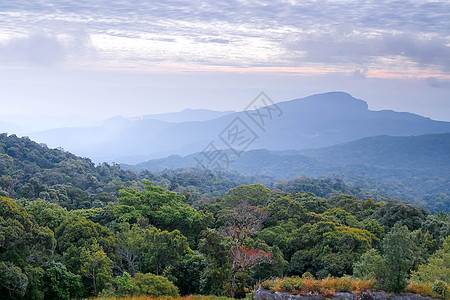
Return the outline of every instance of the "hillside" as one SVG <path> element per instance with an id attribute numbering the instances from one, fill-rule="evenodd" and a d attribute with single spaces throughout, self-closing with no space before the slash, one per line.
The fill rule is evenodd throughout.
<path id="1" fill-rule="evenodd" d="M 287 286 L 294 280 L 299 291 L 300 274 L 306 290 L 322 283 L 311 285 L 314 276 L 328 285 L 327 293 L 348 288 L 349 274 L 366 278 L 365 285 L 383 290 L 398 291 L 406 289 L 406 280 L 400 288 L 392 284 L 399 281 L 386 276 L 397 270 L 398 264 L 387 264 L 388 260 L 406 252 L 414 255 L 404 257 L 409 264 L 402 266 L 401 280 L 411 273 L 409 292 L 446 296 L 447 278 L 441 270 L 450 268 L 447 263 L 435 262 L 448 253 L 450 226 L 448 214 L 430 215 L 426 210 L 401 201 L 385 198 L 383 202 L 374 201 L 370 193 L 337 179 L 315 179 L 301 177 L 276 183 L 268 176 L 246 176 L 235 173 L 201 169 L 169 170 L 156 174 L 145 171 L 140 174 L 122 170 L 116 165 L 101 164 L 96 166 L 90 160 L 13 135 L 1 134 L 0 140 L 0 293 L 7 299 L 75 299 L 107 294 L 117 296 L 133 295 L 172 296 L 196 294 L 244 297 L 255 282 L 273 282 L 274 277 L 293 276 L 282 280 Z M 264 154 L 262 160 L 275 156 L 296 157 L 264 151 L 252 151 Z M 380 266 L 387 272 L 373 274 L 368 271 Z M 356 287 L 361 288 L 362 279 L 353 279 Z M 417 287 L 415 280 L 423 280 Z M 311 158 L 306 164 L 317 161 Z M 433 270 L 431 278 L 427 270 Z"/>
<path id="2" fill-rule="evenodd" d="M 101 126 L 89 128 L 63 128 L 28 134 L 34 140 L 45 143 L 53 147 L 61 147 L 76 154 L 89 157 L 97 162 L 137 163 L 152 158 L 161 158 L 172 154 L 185 155 L 201 151 L 213 140 L 219 148 L 225 149 L 229 147 L 218 137 L 236 118 L 240 118 L 254 133 L 258 137 L 246 150 L 255 149 L 280 150 L 325 147 L 366 137 L 381 135 L 403 136 L 450 132 L 450 123 L 432 120 L 415 114 L 390 111 L 372 111 L 368 109 L 367 103 L 342 92 L 331 92 L 283 102 L 267 107 L 278 112 L 273 115 L 264 117 L 264 128 L 260 128 L 247 114 L 258 114 L 254 111 L 230 113 L 210 120 L 183 122 L 171 122 L 149 119 L 131 120 L 119 117 L 107 121 Z M 171 121 L 176 114 L 169 117 Z M 180 120 L 184 117 L 179 115 Z"/>
<path id="3" fill-rule="evenodd" d="M 403 137 L 381 136 L 365 138 L 355 141 L 324 148 L 295 151 L 282 151 L 252 150 L 244 153 L 230 164 L 230 169 L 243 174 L 252 175 L 266 175 L 281 179 L 292 178 L 301 174 L 309 176 L 328 176 L 345 178 L 346 182 L 359 185 L 368 190 L 376 190 L 382 194 L 416 203 L 435 211 L 450 209 L 450 190 L 448 166 L 450 166 L 450 133 Z M 200 153 L 184 157 L 178 156 L 171 156 L 164 159 L 153 160 L 133 166 L 122 166 L 126 169 L 139 170 L 146 169 L 156 171 L 168 168 L 182 168 L 196 166 L 196 157 L 201 157 Z"/>
<path id="4" fill-rule="evenodd" d="M 96 166 L 90 159 L 76 156 L 68 152 L 57 149 L 52 149 L 43 144 L 39 144 L 27 138 L 20 138 L 14 135 L 0 134 L 0 196 L 35 199 L 43 198 L 70 208 L 87 208 L 114 200 L 121 185 L 135 181 L 139 178 L 135 173 L 120 169 L 118 165 L 101 164 Z"/>

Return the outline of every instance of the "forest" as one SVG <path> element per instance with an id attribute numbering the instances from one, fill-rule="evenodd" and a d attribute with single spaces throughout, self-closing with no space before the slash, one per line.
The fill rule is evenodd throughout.
<path id="1" fill-rule="evenodd" d="M 448 298 L 450 273 L 450 216 L 445 212 L 431 214 L 425 209 L 387 197 L 372 199 L 370 193 L 337 179 L 315 179 L 304 177 L 277 183 L 265 176 L 245 176 L 235 173 L 216 173 L 212 171 L 191 169 L 156 173 L 124 171 L 118 165 L 94 164 L 88 159 L 79 157 L 59 149 L 51 149 L 27 139 L 1 134 L 0 139 L 0 294 L 3 299 L 78 299 L 97 296 L 149 295 L 153 296 L 212 295 L 239 298 L 249 297 L 256 286 L 273 287 L 269 282 L 282 282 L 285 290 L 289 290 L 288 283 L 310 280 L 325 280 L 334 278 L 372 280 L 375 288 L 396 293 L 421 287 L 435 297 Z"/>

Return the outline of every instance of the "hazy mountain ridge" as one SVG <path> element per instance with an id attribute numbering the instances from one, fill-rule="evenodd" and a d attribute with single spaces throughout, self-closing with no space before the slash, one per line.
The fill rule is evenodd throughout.
<path id="1" fill-rule="evenodd" d="M 368 190 L 376 190 L 389 196 L 426 205 L 434 198 L 439 198 L 435 208 L 427 207 L 433 210 L 448 209 L 450 205 L 450 175 L 447 170 L 450 163 L 450 133 L 403 137 L 381 136 L 372 137 L 324 148 L 286 151 L 252 150 L 244 153 L 230 164 L 230 170 L 249 175 L 264 175 L 282 179 L 292 178 L 302 174 L 309 176 L 335 176 L 343 178 L 350 183 L 359 185 Z M 194 157 L 201 157 L 200 152 L 186 157 L 172 156 L 162 159 L 153 160 L 133 166 L 122 165 L 124 169 L 160 171 L 166 168 L 183 168 L 195 166 L 197 162 Z M 437 195 L 430 197 L 425 201 L 423 197 L 432 194 Z"/>
<path id="2" fill-rule="evenodd" d="M 264 169 L 281 168 L 285 165 L 292 171 L 286 173 L 275 170 L 276 174 L 286 177 L 294 176 L 300 172 L 305 173 L 304 167 L 314 169 L 312 176 L 322 174 L 323 170 L 336 171 L 353 166 L 361 166 L 395 170 L 400 168 L 419 169 L 432 169 L 439 173 L 445 172 L 450 164 L 450 133 L 444 134 L 432 134 L 417 136 L 402 137 L 380 136 L 365 138 L 355 141 L 322 148 L 299 150 L 271 151 L 267 150 L 251 150 L 244 153 L 230 164 L 231 169 L 245 173 L 265 173 Z M 193 167 L 197 162 L 194 157 L 201 157 L 201 152 L 186 156 L 174 155 L 165 158 L 152 160 L 133 166 L 137 169 L 160 170 L 166 168 L 174 168 Z"/>
<path id="3" fill-rule="evenodd" d="M 238 116 L 257 134 L 258 138 L 248 149 L 266 149 L 273 150 L 302 149 L 314 147 L 323 147 L 377 135 L 389 135 L 400 136 L 450 132 L 450 122 L 436 121 L 410 113 L 402 113 L 391 111 L 369 111 L 367 103 L 342 92 L 331 92 L 283 102 L 277 104 L 283 115 L 267 120 L 267 125 L 264 131 L 257 127 L 245 112 L 236 112 L 209 120 L 172 123 L 155 120 L 126 120 L 117 128 L 108 127 L 107 122 L 101 126 L 93 128 L 84 128 L 58 129 L 28 134 L 31 138 L 54 147 L 60 146 L 79 155 L 87 156 L 98 162 L 107 161 L 130 163 L 176 154 L 185 155 L 201 151 L 213 140 L 218 140 L 218 135 Z M 224 143 L 218 147 L 227 148 Z"/>
<path id="4" fill-rule="evenodd" d="M 145 115 L 139 118 L 144 119 L 149 119 L 158 120 L 166 122 L 174 122 L 178 123 L 182 122 L 186 122 L 205 121 L 221 117 L 236 112 L 234 111 L 218 111 L 203 109 L 185 109 L 179 112 L 157 114 Z"/>

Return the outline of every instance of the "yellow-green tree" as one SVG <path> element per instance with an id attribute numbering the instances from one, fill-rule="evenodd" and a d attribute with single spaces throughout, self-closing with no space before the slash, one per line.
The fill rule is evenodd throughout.
<path id="1" fill-rule="evenodd" d="M 91 247 L 87 248 L 83 248 L 81 252 L 81 273 L 86 277 L 92 280 L 92 284 L 94 295 L 97 295 L 98 291 L 103 289 L 111 282 L 112 278 L 112 274 L 113 262 L 108 257 L 101 247 L 95 242 Z"/>

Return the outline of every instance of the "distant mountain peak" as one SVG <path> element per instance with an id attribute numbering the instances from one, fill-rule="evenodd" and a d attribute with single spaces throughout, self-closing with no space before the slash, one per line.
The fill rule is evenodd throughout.
<path id="1" fill-rule="evenodd" d="M 284 110 L 292 112 L 319 112 L 322 114 L 328 112 L 332 114 L 341 115 L 360 113 L 369 111 L 368 104 L 363 100 L 355 98 L 348 93 L 339 91 L 334 92 L 330 92 L 312 95 L 307 97 L 292 100 L 279 103 L 277 104 Z"/>
<path id="2" fill-rule="evenodd" d="M 225 142 L 220 135 L 236 120 L 243 120 L 259 137 L 247 149 L 258 149 L 280 150 L 313 148 L 329 146 L 370 136 L 382 135 L 401 136 L 450 132 L 450 122 L 435 121 L 409 113 L 400 113 L 392 111 L 373 111 L 368 109 L 367 103 L 344 92 L 337 91 L 313 95 L 305 98 L 282 102 L 276 104 L 284 113 L 278 117 L 264 120 L 267 126 L 260 132 L 249 118 L 248 112 L 239 112 L 231 113 L 192 109 L 181 112 L 146 116 L 137 120 L 124 120 L 120 117 L 112 119 L 108 124 L 89 129 L 58 130 L 29 134 L 33 138 L 50 146 L 61 146 L 68 150 L 84 156 L 89 156 L 97 161 L 136 162 L 151 158 L 161 157 L 161 155 L 178 154 L 185 155 L 200 151 L 213 141 L 217 148 L 223 147 Z"/>

